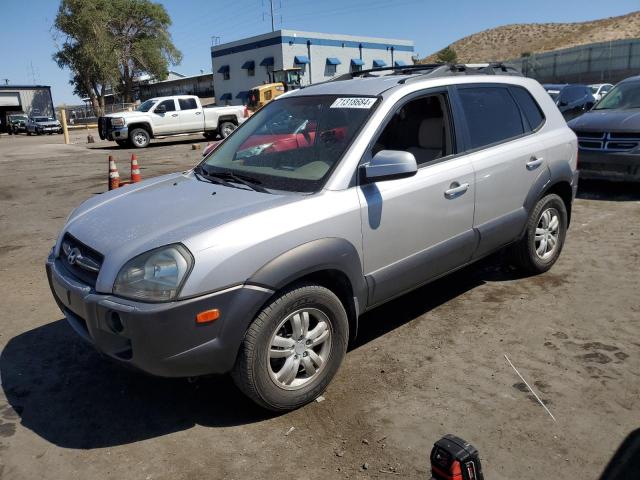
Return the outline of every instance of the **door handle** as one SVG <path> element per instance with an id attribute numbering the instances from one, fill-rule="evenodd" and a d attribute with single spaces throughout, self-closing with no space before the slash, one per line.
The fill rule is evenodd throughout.
<path id="1" fill-rule="evenodd" d="M 537 158 L 533 155 L 527 163 L 526 162 L 526 167 L 528 170 L 532 170 L 540 166 L 543 162 L 543 158 Z"/>
<path id="2" fill-rule="evenodd" d="M 174 117 L 178 117 L 178 114 L 173 114 L 170 116 Z"/>
<path id="3" fill-rule="evenodd" d="M 467 191 L 469 187 L 469 183 L 460 184 L 457 182 L 453 182 L 450 186 L 450 188 L 443 193 L 447 199 L 452 199 L 463 194 Z"/>
<path id="4" fill-rule="evenodd" d="M 195 112 L 196 115 L 200 115 L 203 113 L 201 112 Z"/>

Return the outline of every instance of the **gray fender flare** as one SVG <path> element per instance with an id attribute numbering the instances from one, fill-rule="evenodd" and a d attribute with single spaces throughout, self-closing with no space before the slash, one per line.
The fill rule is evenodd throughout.
<path id="1" fill-rule="evenodd" d="M 247 283 L 278 290 L 300 278 L 320 271 L 333 270 L 339 271 L 347 277 L 351 285 L 355 302 L 355 329 L 357 329 L 357 319 L 359 314 L 367 304 L 367 288 L 358 251 L 352 243 L 342 238 L 331 237 L 314 240 L 298 246 L 282 254 L 268 262 L 259 269 L 248 279 Z"/>

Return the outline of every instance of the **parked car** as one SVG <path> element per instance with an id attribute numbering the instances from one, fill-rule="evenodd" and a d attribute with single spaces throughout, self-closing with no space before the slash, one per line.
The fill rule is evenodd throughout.
<path id="1" fill-rule="evenodd" d="M 582 114 L 586 111 L 593 107 L 595 103 L 595 99 L 592 94 L 590 88 L 584 85 L 562 84 L 543 84 L 544 88 L 555 102 L 566 121 L 568 121 Z"/>
<path id="2" fill-rule="evenodd" d="M 21 114 L 11 114 L 7 116 L 7 124 L 8 122 L 7 128 L 10 133 L 17 134 L 21 132 L 26 132 L 27 130 L 26 125 L 28 121 L 28 116 Z"/>
<path id="3" fill-rule="evenodd" d="M 44 134 L 62 133 L 62 127 L 59 121 L 52 117 L 44 116 L 34 116 L 29 118 L 26 124 L 26 130 L 28 135 L 35 134 L 39 135 Z"/>
<path id="4" fill-rule="evenodd" d="M 260 109 L 232 135 L 220 143 L 194 169 L 151 179 L 93 197 L 72 212 L 45 264 L 53 295 L 74 331 L 102 352 L 117 361 L 155 375 L 178 378 L 230 372 L 238 387 L 259 405 L 276 411 L 297 408 L 323 393 L 344 359 L 348 341 L 356 336 L 360 314 L 507 246 L 517 266 L 531 275 L 549 270 L 559 257 L 567 231 L 578 180 L 576 138 L 541 85 L 529 78 L 493 74 L 480 67 L 431 65 L 376 76 L 380 70 L 356 72 L 332 81 L 284 94 Z M 343 79 L 364 74 L 373 78 Z"/>
<path id="5" fill-rule="evenodd" d="M 171 96 L 154 98 L 145 101 L 134 111 L 109 114 L 98 119 L 99 138 L 114 141 L 121 146 L 131 145 L 137 148 L 143 148 L 148 146 L 152 138 L 169 136 L 188 133 L 202 133 L 208 138 L 213 138 L 218 134 L 224 139 L 230 134 L 250 115 L 244 106 L 202 107 L 198 96 Z"/>
<path id="6" fill-rule="evenodd" d="M 603 97 L 613 88 L 613 85 L 609 83 L 604 83 L 602 84 L 595 84 L 589 85 L 589 87 L 593 96 L 596 101 L 600 100 Z"/>
<path id="7" fill-rule="evenodd" d="M 569 126 L 575 131 L 579 141 L 580 173 L 581 178 L 598 179 L 613 181 L 640 181 L 640 76 L 634 76 L 619 83 L 587 113 L 569 122 Z"/>

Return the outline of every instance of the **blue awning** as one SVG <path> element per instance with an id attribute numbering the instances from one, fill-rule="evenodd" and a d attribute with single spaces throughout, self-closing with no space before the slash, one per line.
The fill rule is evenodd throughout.
<path id="1" fill-rule="evenodd" d="M 394 63 L 395 68 L 396 67 L 400 67 L 407 66 L 407 65 L 404 61 L 398 60 L 397 59 Z"/>
<path id="2" fill-rule="evenodd" d="M 297 64 L 309 64 L 310 62 L 308 57 L 300 55 L 301 56 L 295 56 L 294 59 L 294 63 Z"/>
<path id="3" fill-rule="evenodd" d="M 255 62 L 251 60 L 250 61 L 246 61 L 242 66 L 241 68 L 244 69 L 251 69 L 251 70 L 255 69 Z"/>
<path id="4" fill-rule="evenodd" d="M 219 97 L 219 100 L 231 100 L 232 98 L 232 94 L 230 93 L 224 93 L 223 95 Z"/>
<path id="5" fill-rule="evenodd" d="M 338 58 L 334 57 L 327 57 L 326 62 L 327 65 L 340 65 L 341 63 L 341 62 Z"/>
<path id="6" fill-rule="evenodd" d="M 244 99 L 248 97 L 249 93 L 249 91 L 240 91 L 236 96 L 236 98 L 240 99 Z"/>
<path id="7" fill-rule="evenodd" d="M 355 58 L 351 59 L 351 64 L 355 66 L 362 66 L 365 64 L 364 60 L 358 58 Z"/>
<path id="8" fill-rule="evenodd" d="M 273 66 L 274 64 L 274 57 L 266 57 L 261 61 L 260 66 Z"/>
<path id="9" fill-rule="evenodd" d="M 223 65 L 218 69 L 218 73 L 225 73 L 229 72 L 229 65 Z"/>
<path id="10" fill-rule="evenodd" d="M 380 59 L 374 59 L 373 62 L 373 67 L 375 68 L 379 68 L 384 67 L 387 65 L 385 61 Z"/>

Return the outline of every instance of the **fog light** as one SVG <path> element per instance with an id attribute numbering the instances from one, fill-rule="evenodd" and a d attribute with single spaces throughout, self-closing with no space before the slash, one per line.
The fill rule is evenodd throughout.
<path id="1" fill-rule="evenodd" d="M 121 320 L 119 313 L 115 312 L 112 312 L 108 318 L 108 325 L 111 330 L 115 333 L 120 333 L 124 330 L 124 326 Z"/>

